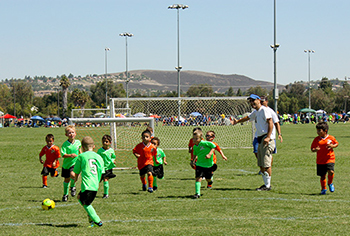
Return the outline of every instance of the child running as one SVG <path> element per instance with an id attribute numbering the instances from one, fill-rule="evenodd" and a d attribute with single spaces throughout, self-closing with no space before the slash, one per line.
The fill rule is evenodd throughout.
<path id="1" fill-rule="evenodd" d="M 192 164 L 190 164 L 193 169 L 197 168 L 195 166 L 195 162 L 193 162 L 194 155 L 193 154 L 193 147 L 194 145 L 193 140 L 193 136 L 194 132 L 198 130 L 202 131 L 200 127 L 197 127 L 193 129 L 192 133 L 192 137 L 189 141 L 189 142 L 188 146 L 189 152 L 191 155 L 191 161 L 190 163 Z"/>
<path id="2" fill-rule="evenodd" d="M 102 176 L 104 191 L 103 198 L 105 199 L 109 197 L 109 179 L 116 177 L 115 173 L 114 175 L 113 173 L 113 169 L 116 165 L 115 164 L 115 160 L 116 156 L 114 150 L 110 147 L 111 145 L 112 139 L 110 135 L 104 135 L 102 138 L 102 145 L 103 145 L 97 152 L 103 159 L 105 172 Z"/>
<path id="3" fill-rule="evenodd" d="M 91 204 L 94 200 L 96 196 L 99 186 L 101 176 L 104 171 L 104 164 L 103 160 L 100 155 L 99 155 L 93 151 L 95 147 L 93 139 L 88 136 L 82 139 L 82 143 L 83 153 L 76 158 L 76 162 L 74 167 L 75 179 L 75 184 L 78 180 L 80 173 L 82 179 L 81 186 L 81 190 L 78 195 L 77 198 L 79 202 L 83 207 L 88 214 L 89 223 L 92 224 L 88 227 L 93 227 L 96 225 L 100 227 L 102 226 L 102 222 Z"/>
<path id="4" fill-rule="evenodd" d="M 155 158 L 153 159 L 154 163 L 153 172 L 154 176 L 153 177 L 153 189 L 154 191 L 158 189 L 157 179 L 163 179 L 164 177 L 164 173 L 163 162 L 166 166 L 167 165 L 166 158 L 166 156 L 164 152 L 160 147 L 159 149 L 160 141 L 158 137 L 154 137 L 153 139 L 152 137 L 151 143 L 155 146 L 157 150 L 157 154 Z"/>
<path id="5" fill-rule="evenodd" d="M 147 174 L 148 178 L 148 192 L 153 193 L 153 174 L 152 176 L 153 168 L 153 158 L 157 156 L 157 150 L 155 146 L 151 143 L 151 132 L 148 130 L 146 130 L 142 132 L 142 142 L 135 146 L 133 150 L 133 154 L 134 154 L 138 161 L 138 166 L 140 178 L 142 183 L 142 187 L 143 191 L 147 191 L 146 173 Z"/>
<path id="6" fill-rule="evenodd" d="M 217 169 L 217 158 L 215 152 L 216 151 L 218 151 L 222 157 L 226 162 L 227 158 L 217 143 L 213 141 L 215 137 L 215 132 L 213 131 L 207 131 L 206 136 L 206 140 L 215 144 L 216 145 L 215 150 L 213 154 L 213 160 L 214 164 L 212 170 L 213 168 L 213 172 Z M 212 181 L 208 182 L 207 188 L 212 188 L 213 180 L 213 176 L 211 180 Z M 211 174 L 213 175 L 213 173 Z"/>
<path id="7" fill-rule="evenodd" d="M 76 158 L 81 152 L 81 143 L 80 141 L 75 139 L 76 135 L 76 131 L 74 125 L 70 125 L 65 128 L 65 134 L 68 138 L 68 140 L 64 142 L 61 148 L 61 152 L 62 158 L 64 158 L 62 166 L 62 177 L 64 177 L 63 187 L 64 193 L 62 199 L 63 203 L 68 201 L 68 198 L 69 186 L 71 191 L 71 195 L 73 198 L 76 194 L 76 189 L 74 179 L 75 179 L 75 175 L 73 171 L 76 160 Z"/>
<path id="8" fill-rule="evenodd" d="M 54 145 L 54 135 L 49 133 L 46 137 L 46 141 L 47 145 L 43 147 L 39 155 L 39 159 L 41 164 L 43 164 L 43 168 L 41 173 L 42 177 L 43 184 L 42 188 L 47 188 L 48 184 L 47 183 L 47 177 L 50 173 L 51 177 L 58 177 L 59 175 L 57 168 L 60 166 L 58 158 L 60 158 L 61 157 L 59 148 L 58 147 Z M 42 159 L 42 155 L 43 156 L 46 155 L 45 163 Z"/>
<path id="9" fill-rule="evenodd" d="M 205 178 L 208 183 L 208 185 L 211 180 L 213 171 L 214 160 L 213 162 L 213 154 L 215 150 L 215 144 L 211 142 L 202 140 L 203 136 L 202 130 L 198 130 L 193 133 L 193 140 L 194 144 L 193 149 L 194 158 L 193 162 L 196 162 L 196 171 L 195 178 L 196 176 L 195 189 L 195 193 L 194 197 L 195 199 L 200 198 L 200 191 L 202 178 L 205 177 Z"/>
<path id="10" fill-rule="evenodd" d="M 338 143 L 334 136 L 328 134 L 328 130 L 329 128 L 327 122 L 319 122 L 316 126 L 318 136 L 314 139 L 311 145 L 311 152 L 317 152 L 317 157 L 316 161 L 317 165 L 317 175 L 321 177 L 320 179 L 321 187 L 321 195 L 325 195 L 327 191 L 326 184 L 327 184 L 326 175 L 328 172 L 328 184 L 330 192 L 334 192 L 335 188 L 333 182 L 334 175 L 335 155 L 333 149 L 337 147 Z"/>

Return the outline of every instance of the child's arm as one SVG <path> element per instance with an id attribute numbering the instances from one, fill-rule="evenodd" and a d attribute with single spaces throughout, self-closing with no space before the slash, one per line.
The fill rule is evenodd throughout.
<path id="1" fill-rule="evenodd" d="M 39 160 L 42 165 L 44 163 L 42 159 L 42 156 L 39 155 Z"/>
<path id="2" fill-rule="evenodd" d="M 312 153 L 313 152 L 316 152 L 320 150 L 320 147 L 318 146 L 314 148 L 311 148 Z"/>
<path id="3" fill-rule="evenodd" d="M 197 156 L 195 156 L 194 155 L 193 160 L 190 161 L 190 166 L 193 168 L 195 168 L 196 165 L 195 164 L 197 160 Z"/>
<path id="4" fill-rule="evenodd" d="M 75 154 L 65 154 L 61 157 L 64 158 L 74 158 L 78 156 Z"/>
<path id="5" fill-rule="evenodd" d="M 226 162 L 227 158 L 224 154 L 222 150 L 219 151 L 219 152 L 222 157 Z"/>
<path id="6" fill-rule="evenodd" d="M 167 165 L 166 156 L 164 156 L 163 161 L 165 165 Z"/>
<path id="7" fill-rule="evenodd" d="M 336 144 L 329 144 L 327 145 L 327 149 L 332 149 L 337 147 L 338 145 L 338 143 L 334 143 Z"/>
<path id="8" fill-rule="evenodd" d="M 206 159 L 210 159 L 213 154 L 215 150 L 215 148 L 212 148 L 210 152 L 206 155 Z"/>
<path id="9" fill-rule="evenodd" d="M 76 183 L 78 179 L 80 174 L 75 174 L 75 177 L 74 182 Z"/>
<path id="10" fill-rule="evenodd" d="M 57 159 L 55 159 L 52 164 L 53 169 L 55 166 L 56 168 L 57 160 Z"/>
<path id="11" fill-rule="evenodd" d="M 141 155 L 137 153 L 133 153 L 136 158 L 139 158 L 140 156 Z"/>

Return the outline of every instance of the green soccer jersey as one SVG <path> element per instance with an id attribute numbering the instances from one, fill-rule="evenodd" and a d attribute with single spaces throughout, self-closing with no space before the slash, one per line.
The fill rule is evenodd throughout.
<path id="1" fill-rule="evenodd" d="M 96 153 L 92 151 L 86 151 L 78 156 L 74 167 L 74 173 L 79 174 L 81 173 L 82 182 L 81 185 L 81 191 L 84 192 L 85 190 L 96 191 L 97 191 L 99 187 L 99 183 L 101 179 L 101 176 L 104 172 L 104 163 L 102 157 Z"/>
<path id="2" fill-rule="evenodd" d="M 216 147 L 217 146 L 213 143 L 208 141 L 203 141 L 202 139 L 198 145 L 194 145 L 193 148 L 193 155 L 198 157 L 197 158 L 196 165 L 204 168 L 208 168 L 212 167 L 214 163 L 213 159 L 213 155 L 212 154 L 211 158 L 207 159 L 206 156 L 211 150 L 212 149 Z"/>
<path id="3" fill-rule="evenodd" d="M 156 159 L 158 160 L 159 164 L 156 164 L 155 158 L 153 156 L 154 166 L 158 166 L 163 164 L 164 162 L 164 157 L 166 157 L 164 152 L 161 148 L 157 148 L 157 154 Z"/>
<path id="4" fill-rule="evenodd" d="M 61 148 L 61 154 L 62 158 L 65 154 L 74 154 L 79 155 L 79 150 L 81 146 L 81 142 L 79 140 L 75 140 L 74 143 L 72 143 L 67 140 L 67 141 L 64 142 Z M 63 161 L 62 168 L 67 169 L 68 169 L 73 166 L 74 166 L 75 163 L 77 158 L 76 157 L 74 158 L 63 158 Z"/>
<path id="5" fill-rule="evenodd" d="M 107 150 L 105 150 L 102 146 L 97 152 L 102 158 L 104 162 L 104 166 L 105 170 L 109 170 L 114 168 L 115 166 L 116 165 L 112 162 L 115 160 L 116 156 L 114 150 L 111 148 L 110 148 Z"/>

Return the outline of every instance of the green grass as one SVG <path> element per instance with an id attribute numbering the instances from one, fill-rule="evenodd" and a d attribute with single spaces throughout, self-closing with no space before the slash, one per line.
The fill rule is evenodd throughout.
<path id="1" fill-rule="evenodd" d="M 171 150 L 166 151 L 168 164 L 165 168 L 165 179 L 159 181 L 159 190 L 152 194 L 141 191 L 141 185 L 137 170 L 116 171 L 117 178 L 110 180 L 110 199 L 102 199 L 102 191 L 98 191 L 98 196 L 92 204 L 104 223 L 103 227 L 89 229 L 86 214 L 75 198 L 70 197 L 67 203 L 61 202 L 63 178 L 48 178 L 49 188 L 43 190 L 40 173 L 42 166 L 38 160 L 38 153 L 45 144 L 44 137 L 49 132 L 55 135 L 55 143 L 60 146 L 65 140 L 63 128 L 39 128 L 35 129 L 21 128 L 0 128 L 0 176 L 1 180 L 0 217 L 1 235 L 173 235 L 340 235 L 347 235 L 350 229 L 349 196 L 350 195 L 348 145 L 350 141 L 349 124 L 331 124 L 329 133 L 335 136 L 340 144 L 335 150 L 336 155 L 335 176 L 334 180 L 336 191 L 323 196 L 319 195 L 320 189 L 319 178 L 316 174 L 315 154 L 310 151 L 311 142 L 316 135 L 315 125 L 282 125 L 284 143 L 278 143 L 278 153 L 274 157 L 272 181 L 272 190 L 268 192 L 258 192 L 254 189 L 263 184 L 262 177 L 257 175 L 258 170 L 252 149 L 225 149 L 224 153 L 229 159 L 226 163 L 218 158 L 218 168 L 214 176 L 215 180 L 212 190 L 207 190 L 202 182 L 202 197 L 196 200 L 190 199 L 194 192 L 194 172 L 189 165 L 189 154 L 184 150 L 179 151 Z M 46 197 L 56 200 L 56 208 L 51 211 L 41 211 L 41 203 Z"/>

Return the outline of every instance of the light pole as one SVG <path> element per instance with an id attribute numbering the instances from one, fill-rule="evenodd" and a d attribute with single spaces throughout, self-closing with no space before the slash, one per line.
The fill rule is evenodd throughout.
<path id="1" fill-rule="evenodd" d="M 59 110 L 59 87 L 57 87 L 57 104 L 58 108 L 57 113 L 57 117 L 60 117 Z"/>
<path id="2" fill-rule="evenodd" d="M 107 75 L 107 52 L 110 51 L 110 48 L 106 47 L 105 50 L 105 74 L 106 90 L 106 95 L 105 93 L 106 99 L 106 108 L 108 108 L 108 90 Z"/>
<path id="3" fill-rule="evenodd" d="M 123 32 L 125 33 L 120 33 L 119 36 L 125 37 L 126 51 L 126 97 L 127 99 L 126 104 L 126 108 L 129 108 L 128 100 L 129 96 L 128 91 L 128 84 L 130 80 L 129 81 L 128 65 L 128 55 L 127 42 L 127 38 L 129 37 L 133 37 L 133 34 L 131 33 Z"/>
<path id="4" fill-rule="evenodd" d="M 277 86 L 277 82 L 276 67 L 277 60 L 276 57 L 277 50 L 279 46 L 280 45 L 276 43 L 276 0 L 274 0 L 274 44 L 269 46 L 273 49 L 274 55 L 274 89 L 273 93 L 274 99 L 274 109 L 277 114 L 277 107 L 279 94 Z"/>
<path id="5" fill-rule="evenodd" d="M 311 53 L 315 53 L 315 51 L 313 50 L 307 49 L 309 50 L 304 50 L 304 52 L 308 54 L 308 79 L 309 95 L 309 109 L 311 109 L 311 91 L 310 76 L 310 55 Z"/>
<path id="6" fill-rule="evenodd" d="M 181 110 L 180 91 L 180 71 L 182 68 L 182 66 L 180 66 L 180 46 L 179 27 L 179 9 L 184 9 L 188 8 L 188 5 L 178 4 L 174 4 L 170 6 L 169 5 L 168 9 L 176 9 L 177 11 L 177 67 L 174 68 L 177 70 L 177 85 L 178 99 L 179 97 L 178 104 L 178 125 L 180 121 Z"/>

